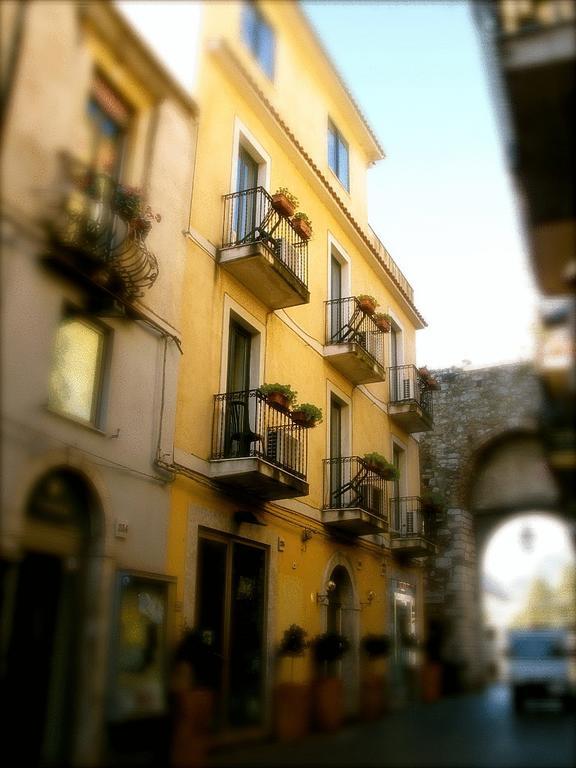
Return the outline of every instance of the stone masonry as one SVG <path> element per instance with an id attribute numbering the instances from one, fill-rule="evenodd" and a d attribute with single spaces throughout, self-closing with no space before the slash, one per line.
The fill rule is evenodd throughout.
<path id="1" fill-rule="evenodd" d="M 483 669 L 481 642 L 482 630 L 478 559 L 490 531 L 505 517 L 519 511 L 553 506 L 555 492 L 539 447 L 537 416 L 540 395 L 538 379 L 531 364 L 522 363 L 465 371 L 456 367 L 433 371 L 441 387 L 434 395 L 434 431 L 421 435 L 421 474 L 423 487 L 441 495 L 444 508 L 437 521 L 438 554 L 430 563 L 427 602 L 428 618 L 441 624 L 444 634 L 444 660 L 448 661 L 457 687 L 471 688 L 483 683 Z"/>

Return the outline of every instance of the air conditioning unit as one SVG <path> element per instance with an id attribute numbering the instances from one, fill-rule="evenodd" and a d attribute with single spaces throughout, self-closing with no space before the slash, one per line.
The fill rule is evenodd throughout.
<path id="1" fill-rule="evenodd" d="M 301 449 L 300 441 L 292 432 L 292 427 L 280 427 L 268 428 L 266 452 L 266 457 L 271 461 L 292 470 L 296 470 L 300 467 Z"/>

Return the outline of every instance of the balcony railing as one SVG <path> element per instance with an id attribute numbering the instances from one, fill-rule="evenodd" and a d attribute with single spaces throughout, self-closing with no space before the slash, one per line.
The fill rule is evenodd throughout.
<path id="1" fill-rule="evenodd" d="M 97 287 L 104 288 L 119 297 L 128 301 L 143 295 L 144 290 L 152 286 L 160 273 L 156 256 L 148 248 L 145 241 L 154 220 L 159 221 L 145 204 L 139 192 L 123 186 L 107 174 L 98 171 L 65 153 L 60 158 L 60 178 L 54 190 L 55 194 L 53 208 L 46 217 L 46 224 L 53 247 L 49 260 L 62 262 Z"/>
<path id="2" fill-rule="evenodd" d="M 364 312 L 360 307 L 360 303 L 356 297 L 349 297 L 326 301 L 326 344 L 344 344 L 355 343 L 362 347 L 367 354 L 380 366 L 385 367 L 384 347 L 385 334 L 377 325 L 372 316 Z"/>
<path id="3" fill-rule="evenodd" d="M 306 288 L 308 280 L 308 242 L 296 230 L 289 219 L 281 215 L 273 208 L 271 196 L 261 186 L 224 196 L 224 214 L 222 248 L 237 247 L 255 243 L 263 244 L 281 267 L 284 268 Z"/>
<path id="4" fill-rule="evenodd" d="M 324 460 L 324 510 L 361 509 L 380 519 L 383 523 L 387 524 L 386 489 L 386 481 L 378 474 L 371 470 L 361 457 L 354 456 Z"/>
<path id="5" fill-rule="evenodd" d="M 296 425 L 290 417 L 289 413 L 269 404 L 259 390 L 245 390 L 215 395 L 212 449 L 212 460 L 237 459 L 253 457 L 259 458 L 301 478 L 305 478 L 307 463 L 307 428 Z"/>
<path id="6" fill-rule="evenodd" d="M 431 515 L 424 511 L 421 498 L 417 496 L 412 496 L 408 497 L 399 497 L 391 498 L 389 502 L 390 508 L 390 529 L 392 534 L 396 537 L 431 539 L 433 535 Z"/>
<path id="7" fill-rule="evenodd" d="M 412 302 L 414 301 L 414 293 L 413 288 L 396 263 L 386 248 L 380 240 L 372 228 L 368 227 L 371 242 L 380 259 L 385 265 L 409 300 Z"/>
<path id="8" fill-rule="evenodd" d="M 424 378 L 419 373 L 417 368 L 413 365 L 403 365 L 389 368 L 389 401 L 394 404 L 401 403 L 417 403 L 430 421 L 433 419 L 433 400 L 432 391 L 428 386 Z"/>

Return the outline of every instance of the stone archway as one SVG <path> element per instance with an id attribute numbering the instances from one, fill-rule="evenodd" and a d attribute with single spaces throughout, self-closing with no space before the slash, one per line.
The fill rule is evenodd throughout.
<path id="1" fill-rule="evenodd" d="M 15 721 L 7 730 L 25 763 L 55 765 L 73 762 L 82 749 L 79 726 L 87 709 L 96 721 L 98 710 L 93 707 L 94 691 L 105 684 L 97 677 L 102 671 L 101 658 L 104 646 L 94 629 L 95 622 L 107 629 L 107 618 L 103 618 L 101 601 L 105 586 L 103 559 L 105 528 L 102 506 L 93 484 L 85 474 L 69 462 L 52 464 L 35 473 L 21 504 L 19 557 L 7 567 L 7 592 L 11 597 L 11 608 L 3 637 L 7 649 L 8 671 L 4 687 L 10 702 L 9 717 Z"/>
<path id="2" fill-rule="evenodd" d="M 469 371 L 450 369 L 433 372 L 442 387 L 434 396 L 434 430 L 421 437 L 421 474 L 423 485 L 440 494 L 444 502 L 444 512 L 437 526 L 439 553 L 429 563 L 426 602 L 428 620 L 443 628 L 444 655 L 454 687 L 474 687 L 483 683 L 483 669 L 479 641 L 482 629 L 478 556 L 495 525 L 520 511 L 553 511 L 558 509 L 558 495 L 554 481 L 547 467 L 538 431 L 537 414 L 539 399 L 539 382 L 531 364 L 516 364 Z"/>
<path id="3" fill-rule="evenodd" d="M 325 631 L 337 631 L 344 635 L 350 643 L 350 649 L 340 663 L 340 672 L 344 686 L 345 711 L 347 716 L 355 714 L 358 708 L 359 686 L 359 604 L 353 569 L 345 556 L 337 552 L 330 560 L 325 569 L 323 583 L 333 582 L 335 586 L 328 594 L 328 600 L 324 608 L 324 625 Z"/>

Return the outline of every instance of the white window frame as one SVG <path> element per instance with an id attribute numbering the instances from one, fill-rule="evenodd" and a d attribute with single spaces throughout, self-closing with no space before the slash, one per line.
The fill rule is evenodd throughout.
<path id="1" fill-rule="evenodd" d="M 227 385 L 228 359 L 230 323 L 232 319 L 246 329 L 251 334 L 250 365 L 250 389 L 255 389 L 263 382 L 264 370 L 264 351 L 266 347 L 266 328 L 240 304 L 226 294 L 224 298 L 222 334 L 221 361 L 220 386 L 219 392 L 225 392 Z"/>
<path id="2" fill-rule="evenodd" d="M 270 187 L 271 158 L 262 145 L 238 117 L 235 117 L 234 125 L 232 158 L 230 182 L 230 189 L 232 193 L 236 192 L 238 169 L 238 163 L 240 148 L 243 148 L 255 161 L 258 165 L 258 185 L 269 191 Z"/>

